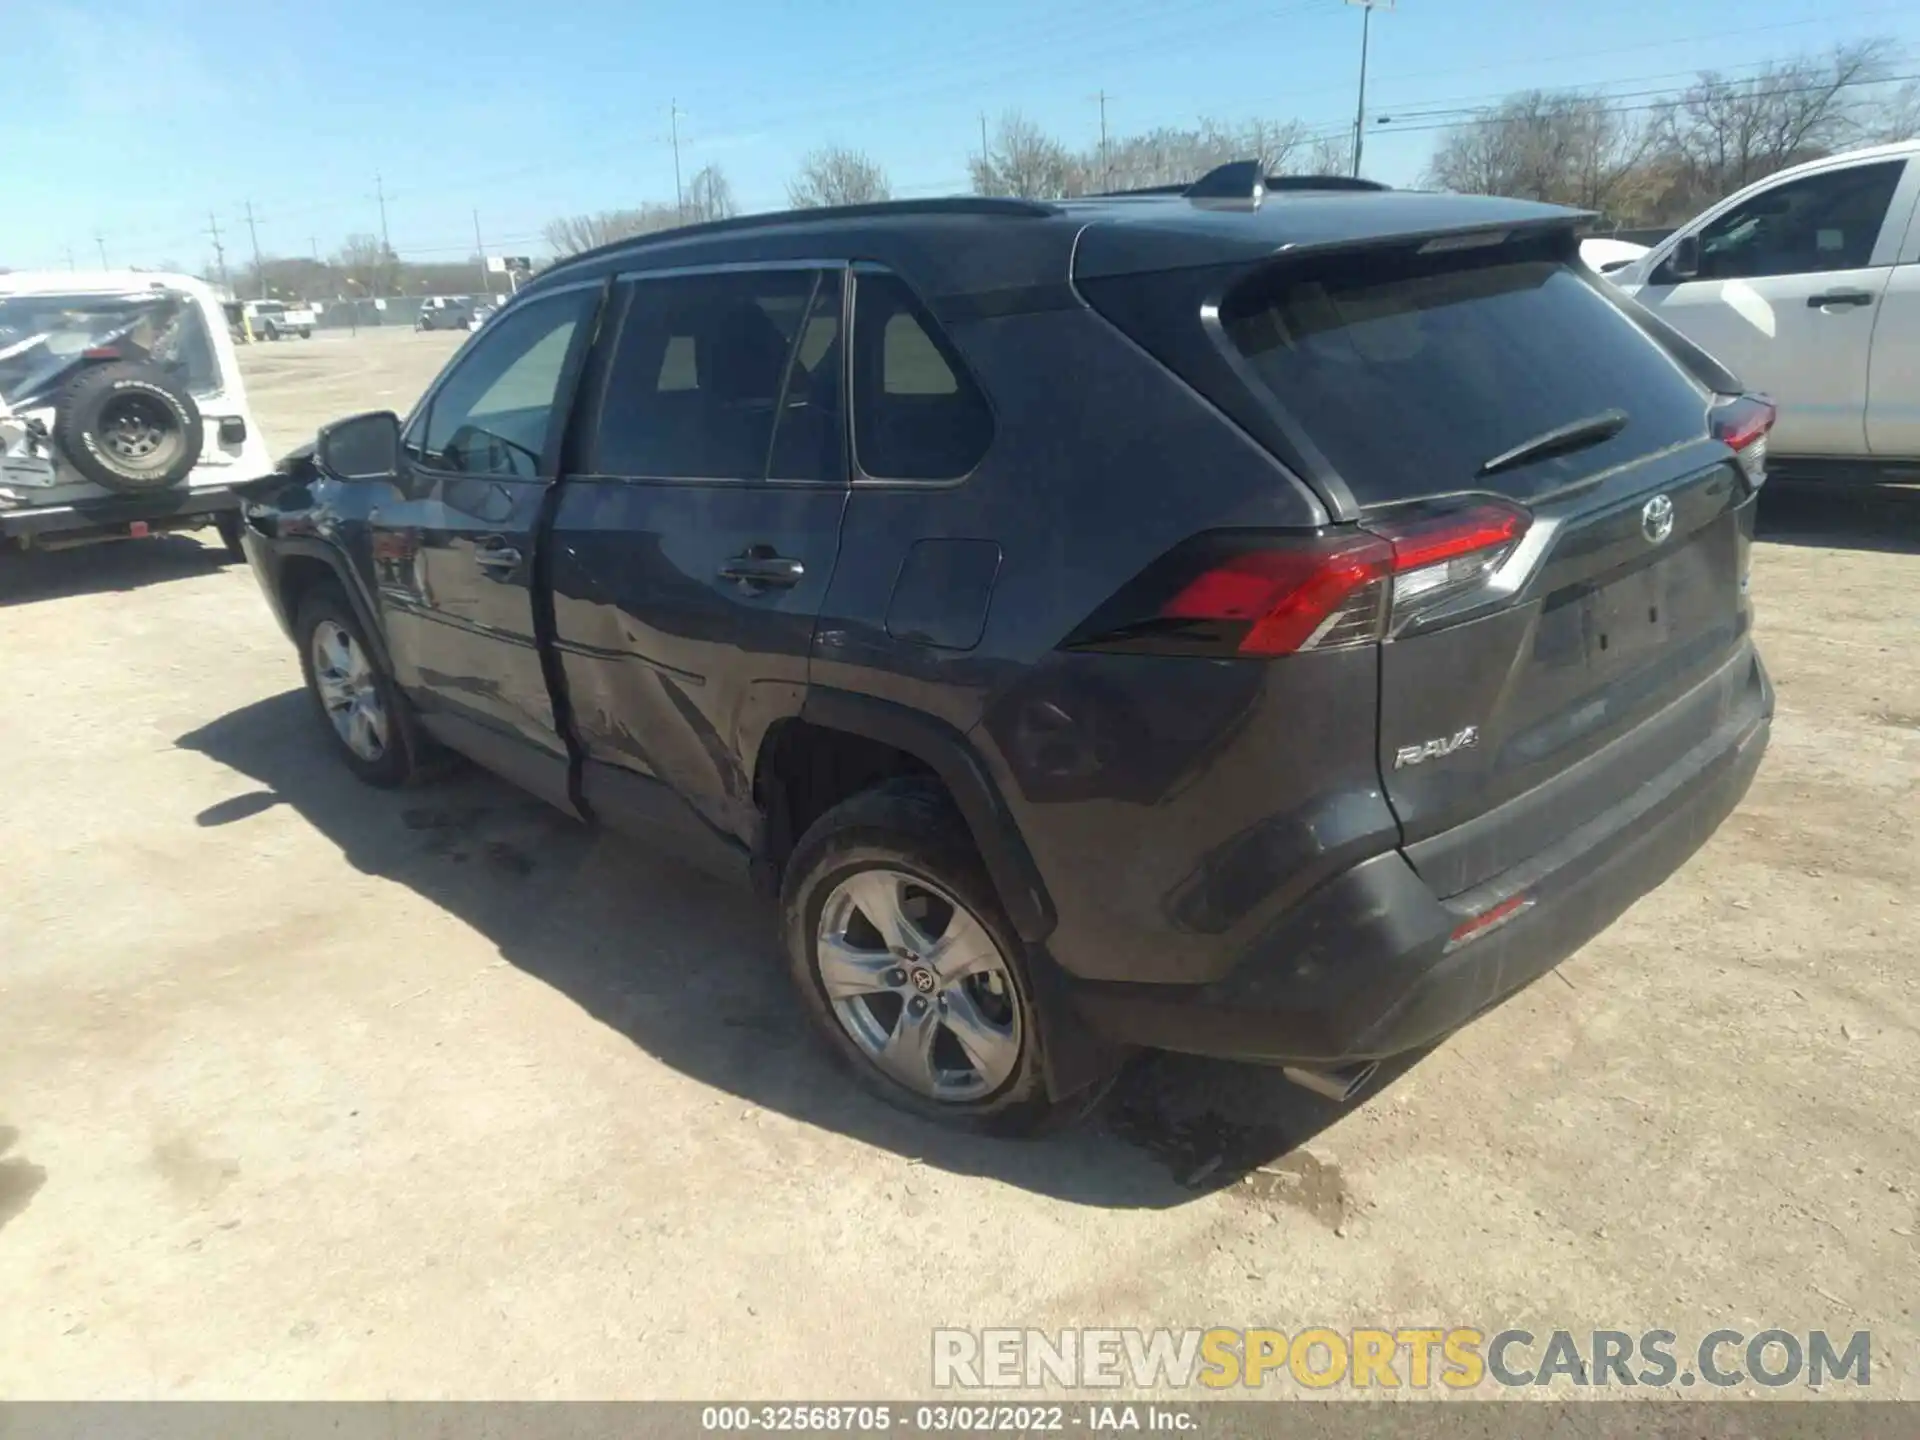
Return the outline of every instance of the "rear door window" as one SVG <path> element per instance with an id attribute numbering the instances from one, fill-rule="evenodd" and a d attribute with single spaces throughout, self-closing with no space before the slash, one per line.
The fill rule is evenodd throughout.
<path id="1" fill-rule="evenodd" d="M 594 472 L 610 476 L 752 482 L 768 478 L 833 483 L 844 480 L 840 384 L 840 276 L 836 273 L 786 270 L 698 275 L 632 282 L 623 323 L 605 379 L 590 465 Z"/>
<path id="2" fill-rule="evenodd" d="M 979 463 L 991 441 L 992 413 L 949 340 L 902 280 L 883 272 L 860 272 L 856 283 L 853 340 L 855 450 L 861 471 L 873 478 L 930 481 L 961 479 Z"/>
<path id="3" fill-rule="evenodd" d="M 1590 285 L 1546 248 L 1505 245 L 1480 253 L 1333 256 L 1273 267 L 1230 292 L 1221 308 L 1222 325 L 1258 384 L 1271 393 L 1328 459 L 1362 506 L 1475 489 L 1537 494 L 1607 467 L 1703 435 L 1704 395 L 1659 348 Z M 1481 476 L 1485 462 L 1548 431 L 1617 408 L 1629 417 L 1620 433 L 1599 444 Z"/>

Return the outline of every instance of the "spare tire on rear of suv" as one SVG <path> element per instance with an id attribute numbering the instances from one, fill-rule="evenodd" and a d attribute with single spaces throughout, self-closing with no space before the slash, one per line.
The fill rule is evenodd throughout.
<path id="1" fill-rule="evenodd" d="M 57 404 L 54 426 L 55 444 L 76 471 L 99 485 L 123 494 L 142 494 L 176 485 L 188 476 L 202 452 L 204 436 L 201 416 L 190 394 L 165 371 L 148 363 L 108 363 L 82 372 L 65 390 Z"/>

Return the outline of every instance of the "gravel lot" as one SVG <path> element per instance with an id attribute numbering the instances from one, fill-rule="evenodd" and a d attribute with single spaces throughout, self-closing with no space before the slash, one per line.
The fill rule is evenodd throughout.
<path id="1" fill-rule="evenodd" d="M 0 560 L 0 745 L 11 779 L 0 839 L 0 1397 L 897 1396 L 927 1392 L 932 1326 L 1475 1324 L 1486 1329 L 1872 1329 L 1875 1396 L 1920 1398 L 1920 990 L 1920 855 L 1913 802 L 1920 769 L 1920 505 L 1770 493 L 1753 583 L 1780 704 L 1771 756 L 1745 805 L 1691 865 L 1573 960 L 1343 1114 L 1258 1070 L 1165 1059 L 1138 1066 L 1091 1125 L 1041 1144 L 948 1138 L 863 1099 L 816 1055 L 773 962 L 769 918 L 734 893 L 633 846 L 591 836 L 482 774 L 396 797 L 359 788 L 327 757 L 299 690 L 299 668 L 244 571 L 189 538 Z M 246 351 L 258 412 L 278 450 L 350 410 L 407 405 L 461 337 L 378 331 Z"/>

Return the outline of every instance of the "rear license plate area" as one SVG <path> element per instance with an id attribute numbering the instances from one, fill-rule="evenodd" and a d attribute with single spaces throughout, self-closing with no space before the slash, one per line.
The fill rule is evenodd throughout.
<path id="1" fill-rule="evenodd" d="M 1708 532 L 1651 563 L 1615 577 L 1585 596 L 1581 610 L 1588 672 L 1602 678 L 1638 669 L 1655 656 L 1665 655 L 1708 632 L 1723 628 L 1735 610 L 1737 577 L 1732 566 L 1720 563 L 1715 551 L 1719 537 Z"/>

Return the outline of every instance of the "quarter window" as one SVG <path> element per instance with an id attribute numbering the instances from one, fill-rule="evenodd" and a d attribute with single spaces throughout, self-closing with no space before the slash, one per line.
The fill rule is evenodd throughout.
<path id="1" fill-rule="evenodd" d="M 862 273 L 856 287 L 853 352 L 855 385 L 853 410 L 856 453 L 863 472 L 878 479 L 949 480 L 967 475 L 984 455 L 992 435 L 992 413 L 952 345 L 903 282 L 888 273 Z"/>

